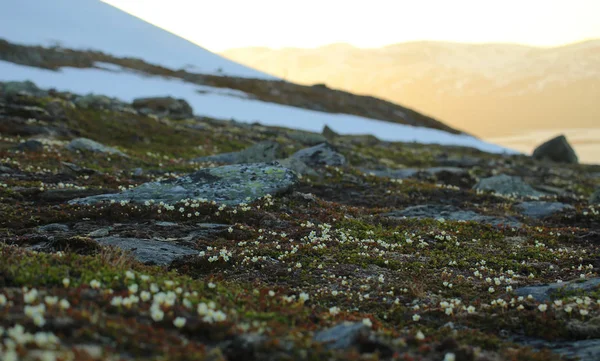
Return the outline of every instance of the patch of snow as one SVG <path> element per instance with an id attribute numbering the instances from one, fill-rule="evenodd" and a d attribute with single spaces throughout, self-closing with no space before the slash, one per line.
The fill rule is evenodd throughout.
<path id="1" fill-rule="evenodd" d="M 196 72 L 208 74 L 253 78 L 278 79 L 273 76 L 257 71 L 224 58 L 174 34 L 155 26 L 112 6 L 97 0 L 1 0 L 0 5 L 0 38 L 15 43 L 31 45 L 56 46 L 79 50 L 97 50 L 119 57 L 136 57 L 153 64 L 160 65 L 173 69 L 178 69 L 191 66 Z"/>
<path id="2" fill-rule="evenodd" d="M 464 134 L 458 135 L 430 128 L 409 126 L 351 115 L 326 113 L 232 96 L 225 92 L 217 93 L 213 92 L 199 93 L 198 91 L 206 88 L 177 79 L 161 77 L 151 77 L 131 72 L 119 73 L 98 69 L 62 68 L 59 72 L 0 61 L 0 81 L 18 81 L 31 80 L 42 88 L 55 88 L 59 90 L 83 94 L 92 92 L 118 98 L 131 103 L 134 98 L 169 95 L 187 100 L 193 108 L 196 114 L 219 119 L 233 119 L 244 122 L 259 122 L 264 125 L 279 126 L 315 132 L 320 132 L 325 125 L 342 134 L 372 134 L 383 140 L 464 146 L 471 147 L 494 153 L 515 153 L 511 150 Z"/>

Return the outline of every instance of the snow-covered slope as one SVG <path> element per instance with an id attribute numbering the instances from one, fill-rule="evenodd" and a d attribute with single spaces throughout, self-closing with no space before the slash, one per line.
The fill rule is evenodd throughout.
<path id="1" fill-rule="evenodd" d="M 141 58 L 148 62 L 174 69 L 184 68 L 194 72 L 219 75 L 223 74 L 241 77 L 276 79 L 274 77 L 228 60 L 186 40 L 98 0 L 1 0 L 0 5 L 0 37 L 14 43 L 49 46 L 54 45 L 77 50 L 97 50 L 116 56 Z"/>

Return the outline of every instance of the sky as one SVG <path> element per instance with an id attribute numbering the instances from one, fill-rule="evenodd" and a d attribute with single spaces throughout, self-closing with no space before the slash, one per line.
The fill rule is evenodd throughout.
<path id="1" fill-rule="evenodd" d="M 212 51 L 218 52 L 233 48 L 256 46 L 275 48 L 291 47 L 312 48 L 335 43 L 347 43 L 358 47 L 373 48 L 402 42 L 428 40 L 480 43 L 492 42 L 513 43 L 538 46 L 556 46 L 600 37 L 600 0 L 362 0 L 305 0 L 299 1 L 269 0 L 102 0 L 105 2 L 187 39 Z"/>

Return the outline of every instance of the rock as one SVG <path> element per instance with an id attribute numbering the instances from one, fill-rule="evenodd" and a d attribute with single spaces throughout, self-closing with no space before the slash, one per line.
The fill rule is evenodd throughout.
<path id="1" fill-rule="evenodd" d="M 594 193 L 590 196 L 589 201 L 590 204 L 600 204 L 600 187 L 596 189 Z"/>
<path id="2" fill-rule="evenodd" d="M 127 155 L 120 151 L 114 148 L 106 146 L 102 144 L 87 138 L 75 138 L 66 146 L 68 150 L 75 151 L 77 150 L 82 151 L 88 151 L 100 153 L 110 154 L 128 157 Z"/>
<path id="3" fill-rule="evenodd" d="M 350 144 L 366 146 L 373 146 L 378 144 L 382 142 L 376 137 L 376 136 L 368 134 L 362 134 L 360 135 L 346 135 L 342 136 L 343 141 L 350 143 Z"/>
<path id="4" fill-rule="evenodd" d="M 0 82 L 0 92 L 8 96 L 12 96 L 21 94 L 34 96 L 39 97 L 45 96 L 48 93 L 40 89 L 31 81 L 25 81 L 21 82 L 15 81 L 17 82 Z"/>
<path id="5" fill-rule="evenodd" d="M 52 118 L 57 119 L 64 119 L 66 118 L 66 114 L 61 101 L 57 100 L 51 100 L 53 101 L 50 101 L 45 105 L 45 109 Z"/>
<path id="6" fill-rule="evenodd" d="M 306 165 L 304 162 L 296 158 L 291 157 L 275 161 L 279 165 L 285 168 L 291 169 L 295 172 L 300 175 L 306 175 L 317 176 L 318 174 L 316 171 Z"/>
<path id="7" fill-rule="evenodd" d="M 51 223 L 53 224 L 49 224 L 37 227 L 37 230 L 41 232 L 66 232 L 70 231 L 68 225 L 57 223 Z"/>
<path id="8" fill-rule="evenodd" d="M 370 328 L 362 323 L 345 322 L 331 328 L 319 331 L 314 336 L 314 341 L 324 343 L 327 349 L 346 349 L 356 345 L 359 338 L 367 338 L 370 332 Z"/>
<path id="9" fill-rule="evenodd" d="M 142 114 L 153 114 L 162 117 L 166 117 L 177 120 L 191 118 L 193 117 L 193 109 L 185 99 L 178 99 L 171 97 L 151 97 L 149 98 L 140 98 L 134 99 L 132 106 Z"/>
<path id="10" fill-rule="evenodd" d="M 481 179 L 473 188 L 477 190 L 490 190 L 501 195 L 525 197 L 539 197 L 544 195 L 544 193 L 537 191 L 523 181 L 520 177 L 502 174 L 500 175 L 494 176 L 487 178 Z"/>
<path id="11" fill-rule="evenodd" d="M 460 175 L 468 174 L 468 172 L 464 169 L 456 167 L 434 167 L 425 169 L 413 168 L 391 169 L 380 170 L 376 170 L 360 169 L 365 173 L 369 174 L 373 174 L 380 177 L 386 177 L 394 179 L 405 179 L 414 177 L 418 175 L 418 173 L 425 173 L 429 175 L 435 176 L 444 172 L 449 173 Z"/>
<path id="12" fill-rule="evenodd" d="M 287 136 L 291 139 L 295 140 L 305 145 L 312 146 L 327 142 L 327 138 L 321 134 L 305 132 L 298 131 L 288 132 Z"/>
<path id="13" fill-rule="evenodd" d="M 16 148 L 17 150 L 27 152 L 40 152 L 44 150 L 44 145 L 40 141 L 32 139 L 31 139 L 17 145 Z"/>
<path id="14" fill-rule="evenodd" d="M 39 199 L 48 202 L 63 202 L 74 199 L 83 197 L 92 196 L 98 194 L 99 190 L 97 189 L 77 189 L 66 188 L 62 189 L 52 189 L 46 190 L 39 194 Z"/>
<path id="15" fill-rule="evenodd" d="M 325 125 L 322 131 L 322 135 L 327 138 L 327 139 L 332 140 L 339 137 L 340 135 L 336 132 L 332 130 L 329 126 Z"/>
<path id="16" fill-rule="evenodd" d="M 277 159 L 284 157 L 283 149 L 279 143 L 271 141 L 264 141 L 238 152 L 223 153 L 204 157 L 195 158 L 191 161 L 198 162 L 210 162 L 230 164 L 257 163 L 262 163 L 271 162 Z"/>
<path id="17" fill-rule="evenodd" d="M 163 242 L 145 239 L 113 237 L 105 237 L 95 239 L 99 244 L 106 245 L 115 246 L 124 250 L 131 250 L 138 261 L 146 264 L 167 265 L 177 258 L 189 255 L 197 254 L 198 252 L 192 249 L 172 243 Z"/>
<path id="18" fill-rule="evenodd" d="M 449 157 L 446 156 L 442 157 L 437 157 L 437 164 L 443 167 L 452 167 L 471 168 L 481 164 L 482 160 L 479 158 L 466 156 L 458 157 Z"/>
<path id="19" fill-rule="evenodd" d="M 185 199 L 205 199 L 229 205 L 233 205 L 254 200 L 262 197 L 268 194 L 272 195 L 290 190 L 297 182 L 298 178 L 291 170 L 272 164 L 259 163 L 255 164 L 233 165 L 211 168 L 206 168 L 179 178 L 156 182 L 145 183 L 135 188 L 129 189 L 119 193 L 99 195 L 71 201 L 70 204 L 92 204 L 102 201 L 109 201 L 113 199 L 117 201 L 125 200 L 137 203 L 153 200 L 157 202 L 173 203 Z"/>
<path id="20" fill-rule="evenodd" d="M 300 150 L 292 155 L 291 158 L 299 159 L 309 166 L 322 166 L 326 165 L 333 166 L 341 166 L 345 165 L 346 161 L 345 157 L 336 150 L 328 143 L 323 143 L 316 146 Z"/>
<path id="21" fill-rule="evenodd" d="M 110 110 L 121 111 L 126 109 L 130 109 L 128 104 L 119 100 L 115 98 L 112 98 L 102 95 L 89 94 L 84 96 L 80 96 L 74 99 L 73 103 L 80 108 L 101 110 L 105 109 Z"/>
<path id="22" fill-rule="evenodd" d="M 600 286 L 600 278 L 592 278 L 582 282 L 578 279 L 572 281 L 559 283 L 545 284 L 522 287 L 515 290 L 516 295 L 525 297 L 531 294 L 536 301 L 543 302 L 550 301 L 552 296 L 561 291 L 577 291 L 592 292 Z"/>
<path id="23" fill-rule="evenodd" d="M 110 232 L 113 228 L 111 227 L 104 227 L 106 228 L 101 228 L 91 232 L 87 235 L 90 237 L 104 237 L 108 236 Z"/>
<path id="24" fill-rule="evenodd" d="M 522 225 L 519 221 L 512 217 L 505 218 L 482 215 L 476 212 L 463 210 L 453 206 L 447 205 L 440 205 L 431 204 L 427 205 L 421 205 L 409 207 L 405 209 L 391 212 L 383 214 L 383 216 L 397 218 L 401 217 L 414 218 L 428 218 L 437 219 L 442 218 L 446 220 L 459 221 L 472 221 L 497 226 L 504 225 L 512 227 L 519 227 Z"/>
<path id="25" fill-rule="evenodd" d="M 564 135 L 560 135 L 543 143 L 534 150 L 532 155 L 534 159 L 541 160 L 549 160 L 561 163 L 578 164 L 578 157 Z"/>
<path id="26" fill-rule="evenodd" d="M 573 206 L 564 203 L 558 202 L 532 201 L 528 202 L 522 202 L 515 207 L 524 215 L 533 218 L 540 219 L 545 218 L 554 214 L 560 212 L 568 210 L 574 210 Z"/>

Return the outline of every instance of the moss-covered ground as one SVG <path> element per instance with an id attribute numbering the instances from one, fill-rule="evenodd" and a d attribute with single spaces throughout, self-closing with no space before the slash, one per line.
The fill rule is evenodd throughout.
<path id="1" fill-rule="evenodd" d="M 546 304 L 514 294 L 522 286 L 596 277 L 600 263 L 600 214 L 586 199 L 600 183 L 597 166 L 541 164 L 523 156 L 494 155 L 463 148 L 397 143 L 364 144 L 342 137 L 332 141 L 351 163 L 349 167 L 319 169 L 320 177 L 304 177 L 293 192 L 254 202 L 246 207 L 222 207 L 218 204 L 181 202 L 171 212 L 158 205 L 115 204 L 92 206 L 67 205 L 67 200 L 85 195 L 114 192 L 146 182 L 181 175 L 211 164 L 189 163 L 193 157 L 241 149 L 264 139 L 276 139 L 290 153 L 305 146 L 286 136 L 286 130 L 203 119 L 173 121 L 124 112 L 76 108 L 60 93 L 51 98 L 15 97 L 2 100 L 15 106 L 0 118 L 0 166 L 0 351 L 5 359 L 90 360 L 452 360 L 559 360 L 561 356 L 510 342 L 515 335 L 547 340 L 579 340 L 600 336 L 600 293 L 560 294 Z M 513 207 L 518 200 L 471 190 L 472 180 L 498 173 L 519 175 L 532 184 L 563 189 L 557 199 L 576 208 L 541 221 L 524 218 Z M 199 252 L 166 266 L 142 265 L 126 252 L 100 246 L 89 233 L 109 227 L 112 235 L 183 243 Z M 403 219 L 384 217 L 386 212 L 420 204 L 447 204 L 489 215 L 517 217 L 524 224 L 521 228 L 498 227 L 472 222 L 425 219 Z M 362 168 L 436 167 L 440 159 L 472 157 L 484 162 L 470 169 L 469 179 L 448 184 L 434 176 L 400 182 L 363 173 Z M 313 340 L 314 333 L 344 321 L 360 322 L 372 330 L 369 338 L 356 340 L 354 347 L 334 351 Z M 68 151 L 63 145 L 75 136 L 87 137 L 124 151 L 129 158 Z M 41 120 L 23 116 L 23 106 L 45 108 L 49 102 L 59 102 L 65 113 L 63 118 Z M 14 151 L 23 140 L 33 137 L 43 138 L 44 151 Z M 204 223 L 224 225 L 206 237 L 187 237 Z M 58 223 L 54 230 L 39 227 Z"/>

